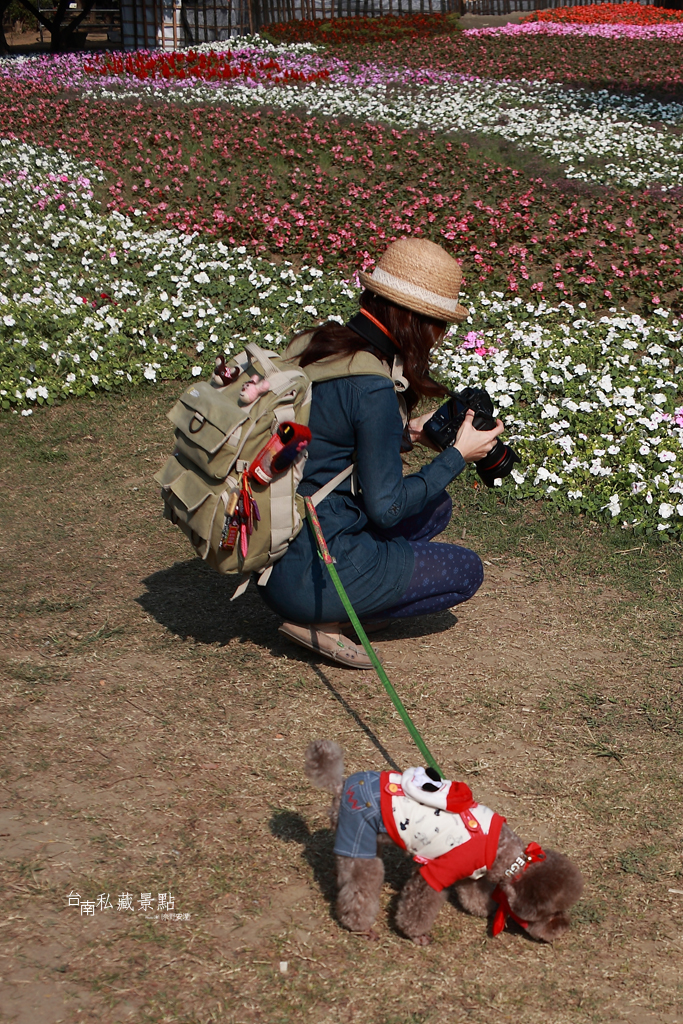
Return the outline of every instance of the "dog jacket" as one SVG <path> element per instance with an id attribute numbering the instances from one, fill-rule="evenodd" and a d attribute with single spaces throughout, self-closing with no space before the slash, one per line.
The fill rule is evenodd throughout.
<path id="1" fill-rule="evenodd" d="M 500 832 L 504 818 L 474 801 L 469 787 L 463 783 L 443 781 L 437 787 L 421 768 L 411 768 L 402 774 L 386 772 L 361 772 L 347 778 L 341 797 L 334 851 L 338 855 L 355 858 L 372 858 L 377 856 L 377 834 L 385 831 L 398 846 L 407 850 L 420 865 L 420 872 L 430 888 L 439 891 L 467 877 L 480 877 L 491 867 L 496 857 Z M 426 783 L 431 790 L 422 790 Z"/>
<path id="2" fill-rule="evenodd" d="M 465 878 L 479 878 L 489 870 L 496 858 L 501 827 L 505 819 L 487 807 L 475 802 L 467 784 L 444 781 L 432 793 L 421 788 L 429 780 L 422 769 L 409 769 L 401 775 L 384 771 L 380 776 L 380 792 L 382 819 L 389 835 L 395 843 L 409 852 L 420 866 L 420 873 L 430 887 L 439 891 Z"/>

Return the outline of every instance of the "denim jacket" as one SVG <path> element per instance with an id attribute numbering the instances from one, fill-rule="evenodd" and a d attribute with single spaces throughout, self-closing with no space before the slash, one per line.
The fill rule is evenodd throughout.
<path id="1" fill-rule="evenodd" d="M 360 495 L 352 495 L 350 478 L 345 481 L 316 507 L 322 530 L 342 582 L 358 615 L 367 617 L 393 606 L 408 587 L 415 559 L 409 542 L 403 538 L 386 536 L 385 531 L 424 509 L 463 470 L 465 463 L 459 451 L 452 447 L 443 451 L 418 472 L 404 477 L 400 450 L 403 428 L 397 397 L 390 378 L 372 375 L 342 377 L 314 383 L 309 425 L 312 433 L 304 475 L 297 491 L 304 496 L 311 495 L 352 463 L 355 454 Z M 348 620 L 328 572 L 318 556 L 314 537 L 306 523 L 281 560 L 275 564 L 266 587 L 260 589 L 268 605 L 287 620 L 306 624 Z"/>

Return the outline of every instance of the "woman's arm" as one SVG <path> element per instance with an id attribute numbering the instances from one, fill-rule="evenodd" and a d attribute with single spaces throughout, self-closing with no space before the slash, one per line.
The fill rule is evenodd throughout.
<path id="1" fill-rule="evenodd" d="M 462 452 L 454 447 L 447 448 L 417 473 L 404 477 L 400 449 L 403 426 L 395 393 L 391 382 L 382 377 L 372 378 L 373 384 L 369 388 L 367 376 L 363 388 L 353 387 L 353 378 L 347 378 L 353 397 L 351 413 L 355 435 L 358 476 L 367 515 L 377 525 L 384 528 L 392 527 L 408 516 L 418 513 L 450 483 L 464 468 L 466 460 Z M 472 432 L 483 438 L 489 436 L 472 429 Z"/>

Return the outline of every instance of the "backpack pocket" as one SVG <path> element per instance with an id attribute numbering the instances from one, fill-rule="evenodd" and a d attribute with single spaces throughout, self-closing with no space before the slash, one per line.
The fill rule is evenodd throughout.
<path id="1" fill-rule="evenodd" d="M 201 382 L 187 390 L 167 415 L 176 428 L 176 444 L 179 451 L 206 474 L 216 480 L 223 480 L 230 471 L 253 425 L 249 420 L 249 409 L 239 406 L 237 400 L 239 389 L 230 395 L 221 392 L 208 382 Z"/>
<path id="2" fill-rule="evenodd" d="M 194 468 L 185 468 L 176 456 L 172 456 L 154 479 L 161 485 L 164 502 L 164 515 L 185 532 L 200 555 L 206 558 L 212 545 L 218 546 L 224 519 L 225 502 L 222 497 L 237 486 L 237 480 L 230 478 L 220 484 L 202 477 Z"/>

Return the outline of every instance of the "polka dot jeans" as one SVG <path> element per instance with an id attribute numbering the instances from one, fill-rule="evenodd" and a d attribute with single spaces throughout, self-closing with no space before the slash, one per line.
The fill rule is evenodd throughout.
<path id="1" fill-rule="evenodd" d="M 409 541 L 415 556 L 414 570 L 408 587 L 396 604 L 381 613 L 381 618 L 400 618 L 429 614 L 449 608 L 469 599 L 476 593 L 484 578 L 482 562 L 477 554 L 468 549 L 452 544 L 429 542 L 444 530 L 451 518 L 452 503 L 448 493 L 444 492 L 420 513 L 406 519 L 390 530 L 382 531 L 385 536 L 401 536 Z"/>

